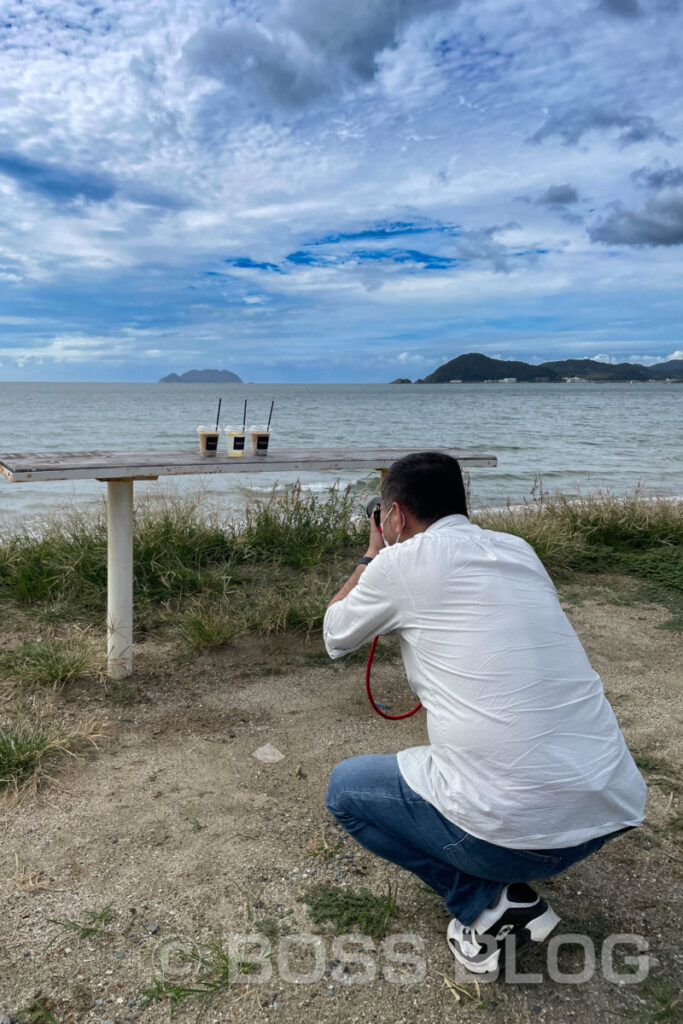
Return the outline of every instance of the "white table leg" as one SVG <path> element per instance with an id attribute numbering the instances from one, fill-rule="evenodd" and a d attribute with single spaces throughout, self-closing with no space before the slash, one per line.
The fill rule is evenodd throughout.
<path id="1" fill-rule="evenodd" d="M 133 587 L 133 479 L 117 479 L 107 481 L 108 576 L 108 594 L 107 627 L 108 633 L 107 666 L 108 675 L 114 679 L 120 679 L 132 674 Z"/>

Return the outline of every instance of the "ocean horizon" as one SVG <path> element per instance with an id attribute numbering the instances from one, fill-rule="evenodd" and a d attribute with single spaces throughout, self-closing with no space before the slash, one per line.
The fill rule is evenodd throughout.
<path id="1" fill-rule="evenodd" d="M 470 470 L 472 507 L 520 504 L 542 490 L 574 498 L 604 488 L 623 495 L 639 484 L 649 493 L 670 496 L 683 495 L 683 385 L 614 383 L 530 384 L 290 384 L 247 383 L 174 385 L 156 383 L 32 382 L 0 382 L 0 452 L 172 449 L 197 450 L 197 425 L 214 422 L 218 401 L 222 397 L 221 426 L 242 420 L 244 399 L 248 401 L 247 424 L 263 422 L 274 400 L 271 447 L 403 447 L 414 450 L 448 446 L 497 456 L 499 467 Z M 12 483 L 0 476 L 0 526 L 22 517 L 52 512 L 61 505 L 97 503 L 105 493 L 105 485 L 95 481 Z M 194 493 L 200 488 L 209 502 L 221 505 L 238 515 L 250 493 L 267 493 L 275 485 L 287 486 L 298 478 L 261 472 L 257 475 L 176 477 L 136 484 L 136 494 Z M 323 492 L 337 480 L 360 491 L 370 479 L 361 473 L 318 473 L 297 474 L 304 487 Z"/>

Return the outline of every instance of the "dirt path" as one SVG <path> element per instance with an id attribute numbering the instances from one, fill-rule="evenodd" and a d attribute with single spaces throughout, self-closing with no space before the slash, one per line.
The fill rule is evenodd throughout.
<path id="1" fill-rule="evenodd" d="M 681 849 L 672 819 L 681 812 L 668 780 L 676 758 L 676 709 L 680 714 L 681 634 L 655 628 L 668 617 L 661 608 L 599 604 L 589 599 L 567 608 L 606 689 L 632 749 L 647 755 L 651 764 L 647 826 L 611 843 L 595 857 L 540 887 L 564 919 L 559 931 L 586 933 L 597 950 L 598 966 L 590 980 L 570 985 L 550 979 L 545 948 L 524 955 L 524 969 L 541 973 L 541 983 L 504 982 L 453 989 L 453 963 L 445 944 L 446 912 L 415 878 L 365 853 L 335 827 L 322 805 L 328 773 L 337 760 L 363 752 L 391 752 L 426 740 L 420 715 L 402 723 L 384 723 L 365 703 L 361 663 L 328 663 L 317 640 L 250 641 L 186 664 L 169 664 L 162 650 L 142 647 L 133 684 L 107 696 L 64 695 L 66 713 L 77 717 L 86 708 L 109 716 L 111 732 L 95 758 L 70 763 L 60 777 L 63 790 L 3 812 L 0 818 L 0 1018 L 12 1016 L 36 997 L 49 1014 L 30 1019 L 87 1022 L 168 1021 L 169 1002 L 141 1006 L 139 991 L 160 977 L 190 986 L 199 965 L 183 958 L 248 928 L 271 938 L 270 980 L 250 985 L 234 984 L 204 1005 L 198 997 L 185 999 L 175 1010 L 174 1020 L 315 1022 L 370 1021 L 440 1024 L 446 1018 L 564 1024 L 609 1020 L 614 1012 L 640 1021 L 675 1020 L 674 983 L 680 975 Z M 324 937 L 323 977 L 310 982 L 287 980 L 287 971 L 313 971 L 313 938 L 298 947 L 294 935 L 315 931 L 302 898 L 312 882 L 322 881 L 380 892 L 396 884 L 398 912 L 388 934 L 410 933 L 422 966 L 404 964 L 397 976 L 386 945 L 371 956 L 377 974 L 371 981 L 353 983 L 355 966 L 341 974 L 331 936 Z M 606 980 L 600 968 L 601 940 L 612 933 L 635 933 L 649 945 L 648 978 L 632 985 Z M 79 919 L 110 904 L 112 917 L 102 933 L 83 939 L 47 919 Z M 375 690 L 396 706 L 411 696 L 395 684 L 396 666 L 388 660 L 378 666 Z M 41 871 L 49 889 L 31 891 L 16 884 L 15 855 L 24 871 Z M 559 952 L 559 969 L 580 972 L 584 955 L 566 945 Z M 273 744 L 285 757 L 267 765 L 251 756 L 263 744 Z"/>

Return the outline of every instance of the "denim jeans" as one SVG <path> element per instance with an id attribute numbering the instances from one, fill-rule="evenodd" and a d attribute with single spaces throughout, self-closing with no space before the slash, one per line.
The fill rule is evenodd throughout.
<path id="1" fill-rule="evenodd" d="M 485 908 L 494 905 L 506 884 L 541 879 L 557 874 L 599 849 L 610 836 L 605 835 L 570 848 L 528 850 L 508 849 L 474 837 L 451 822 L 407 785 L 400 774 L 396 755 L 361 755 L 341 762 L 332 770 L 325 805 L 342 827 L 362 845 L 374 853 L 412 872 L 443 897 L 447 910 L 464 925 L 471 925 Z"/>

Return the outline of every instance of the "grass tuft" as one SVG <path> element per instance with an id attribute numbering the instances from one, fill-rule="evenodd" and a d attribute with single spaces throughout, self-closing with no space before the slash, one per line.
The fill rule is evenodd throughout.
<path id="1" fill-rule="evenodd" d="M 239 537 L 246 556 L 260 560 L 275 559 L 289 566 L 296 567 L 316 565 L 330 552 L 359 542 L 359 536 L 351 521 L 356 502 L 349 488 L 331 487 L 323 497 L 303 491 L 299 481 L 288 491 L 280 495 L 274 490 L 266 500 L 257 499 L 246 509 L 244 525 Z"/>
<path id="2" fill-rule="evenodd" d="M 64 931 L 76 933 L 76 938 L 81 941 L 87 938 L 98 937 L 113 938 L 115 934 L 106 927 L 114 920 L 114 914 L 111 903 L 99 910 L 84 910 L 82 921 L 76 921 L 68 918 L 60 919 L 47 919 L 49 923 L 60 926 Z M 50 941 L 47 949 L 59 938 L 59 934 Z"/>
<path id="3" fill-rule="evenodd" d="M 260 961 L 247 957 L 246 950 L 236 956 L 230 956 L 219 941 L 209 945 L 206 953 L 188 951 L 185 957 L 187 963 L 194 963 L 198 968 L 199 972 L 196 978 L 188 985 L 172 981 L 163 974 L 154 978 L 149 986 L 141 990 L 141 995 L 146 1003 L 168 1001 L 172 1009 L 189 998 L 198 997 L 204 1002 L 229 988 L 239 976 L 247 975 L 258 970 Z"/>
<path id="4" fill-rule="evenodd" d="M 378 939 L 384 936 L 388 929 L 391 919 L 397 915 L 396 892 L 388 886 L 387 893 L 382 896 L 375 896 L 366 888 L 355 890 L 351 888 L 340 888 L 327 883 L 321 882 L 310 886 L 300 901 L 307 903 L 308 911 L 315 924 L 319 926 L 330 924 L 335 934 L 353 931 L 368 935 Z"/>
<path id="5" fill-rule="evenodd" d="M 59 687 L 71 680 L 92 671 L 94 664 L 92 648 L 86 637 L 79 634 L 59 639 L 53 635 L 37 641 L 28 641 L 16 648 L 0 653 L 0 677 L 16 684 L 22 691 L 31 693 L 46 687 Z"/>
<path id="6" fill-rule="evenodd" d="M 105 613 L 107 578 L 107 543 L 106 510 L 103 504 L 93 511 L 72 508 L 57 515 L 42 518 L 36 525 L 18 527 L 0 536 L 0 590 L 22 604 L 39 604 L 48 609 L 57 609 L 61 617 L 85 617 L 99 622 Z M 136 503 L 134 516 L 135 546 L 134 586 L 137 604 L 158 604 L 172 597 L 181 597 L 204 590 L 207 582 L 205 569 L 214 565 L 229 563 L 234 556 L 236 540 L 230 525 L 206 506 L 201 494 L 188 498 L 171 494 L 156 500 L 144 499 Z"/>
<path id="7" fill-rule="evenodd" d="M 89 721 L 66 730 L 57 723 L 46 724 L 41 720 L 26 719 L 17 723 L 0 726 L 0 791 L 12 791 L 16 800 L 27 791 L 36 792 L 41 783 L 54 781 L 50 771 L 64 756 L 79 756 L 79 752 L 89 745 L 96 748 L 96 740 L 105 734 L 101 722 Z"/>
<path id="8" fill-rule="evenodd" d="M 225 600 L 216 597 L 193 601 L 187 609 L 181 613 L 177 621 L 177 630 L 181 643 L 191 651 L 212 650 L 225 646 L 243 628 L 242 617 L 236 617 L 232 608 Z"/>
<path id="9" fill-rule="evenodd" d="M 140 501 L 135 507 L 135 635 L 138 642 L 157 629 L 173 634 L 190 652 L 219 648 L 241 633 L 271 634 L 319 630 L 329 598 L 354 567 L 367 525 L 361 516 L 361 534 L 354 522 L 357 499 L 348 488 L 333 487 L 321 495 L 307 493 L 299 483 L 287 491 L 253 499 L 238 524 L 208 506 L 201 493 L 190 497 L 168 496 Z M 602 491 L 575 502 L 543 494 L 523 507 L 481 511 L 474 519 L 483 527 L 511 532 L 530 542 L 556 581 L 585 572 L 610 572 L 633 577 L 644 592 L 632 598 L 666 605 L 674 616 L 661 628 L 683 628 L 683 503 L 650 498 L 638 489 L 623 498 Z M 103 506 L 92 511 L 75 510 L 0 535 L 0 600 L 19 619 L 22 605 L 53 627 L 70 620 L 103 628 L 106 604 L 106 524 Z M 30 687 L 60 684 L 80 671 L 74 641 L 52 639 L 51 647 L 35 642 L 0 658 L 0 674 L 17 671 Z M 621 600 L 618 594 L 605 591 L 605 599 Z"/>
<path id="10" fill-rule="evenodd" d="M 636 765 L 647 777 L 647 782 L 651 785 L 658 786 L 665 793 L 675 793 L 679 791 L 680 787 L 675 769 L 665 761 L 654 757 L 646 753 L 640 753 L 636 751 L 631 751 Z"/>

